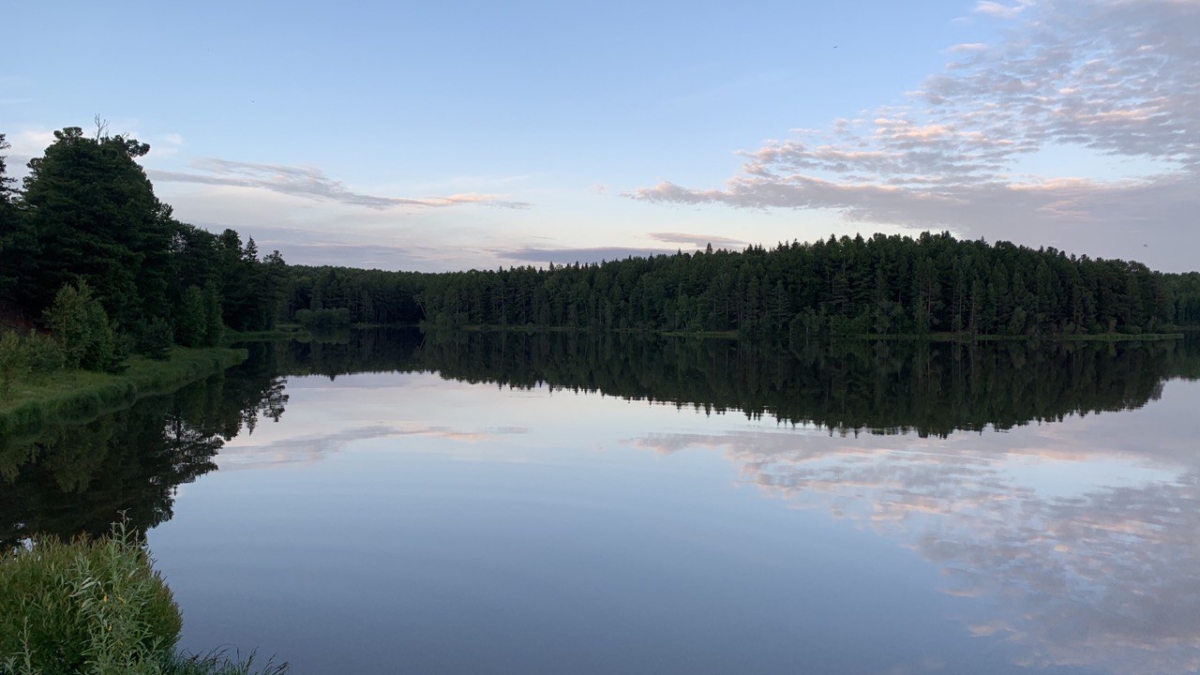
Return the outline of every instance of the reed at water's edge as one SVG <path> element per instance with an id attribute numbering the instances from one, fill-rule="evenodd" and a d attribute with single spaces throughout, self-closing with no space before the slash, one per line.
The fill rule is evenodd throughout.
<path id="1" fill-rule="evenodd" d="M 10 551 L 0 551 L 0 675 L 43 675 L 84 672 L 100 675 L 248 675 L 253 672 L 253 657 L 245 661 L 229 660 L 219 653 L 203 656 L 182 655 L 175 650 L 182 626 L 180 611 L 162 577 L 153 568 L 153 561 L 143 542 L 120 522 L 108 536 L 90 540 L 81 537 L 68 543 L 48 537 Z M 286 664 L 275 666 L 268 663 L 262 671 L 263 675 L 279 675 L 286 671 Z"/>

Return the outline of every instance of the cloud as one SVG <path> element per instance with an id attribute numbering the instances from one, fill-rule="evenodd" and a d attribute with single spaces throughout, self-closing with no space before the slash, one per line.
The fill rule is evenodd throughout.
<path id="1" fill-rule="evenodd" d="M 44 152 L 55 140 L 53 131 L 41 130 L 26 130 L 13 134 L 8 134 L 6 139 L 11 147 L 5 151 L 8 156 L 9 171 L 22 166 L 34 157 L 41 156 Z"/>
<path id="2" fill-rule="evenodd" d="M 397 207 L 420 207 L 437 208 L 468 204 L 521 209 L 530 207 L 529 203 L 507 200 L 500 195 L 472 193 L 458 193 L 445 196 L 417 197 L 389 197 L 370 195 L 352 191 L 339 181 L 332 179 L 316 168 L 239 162 L 219 159 L 194 160 L 191 166 L 199 172 L 181 172 L 158 170 L 147 171 L 154 181 L 193 183 L 263 189 L 288 195 L 377 209 L 387 209 Z"/>
<path id="3" fill-rule="evenodd" d="M 801 133 L 746 152 L 742 171 L 719 188 L 695 189 L 667 181 L 624 194 L 641 201 L 677 204 L 718 204 L 740 208 L 831 209 L 856 222 L 926 229 L 950 229 L 966 236 L 1056 245 L 1110 257 L 1127 257 L 1133 251 L 1167 268 L 1190 269 L 1195 263 L 1184 251 L 1200 248 L 1200 232 L 1192 217 L 1200 203 L 1200 101 L 1200 41 L 1200 2 L 1175 0 L 1048 0 L 1007 5 L 983 1 L 975 8 L 982 14 L 1012 20 L 1012 32 L 995 46 L 972 44 L 951 48 L 957 59 L 942 72 L 929 78 L 902 105 L 882 106 L 861 118 L 834 120 L 825 131 Z M 1027 173 L 1028 162 L 1055 167 Z M 1157 251 L 1142 251 L 1142 244 L 1158 245 Z"/>
<path id="4" fill-rule="evenodd" d="M 1020 1 L 1013 5 L 1009 5 L 989 0 L 980 0 L 976 3 L 975 10 L 978 13 L 1006 19 L 1014 19 L 1032 3 L 1028 1 Z"/>
<path id="5" fill-rule="evenodd" d="M 551 248 L 522 247 L 514 249 L 500 250 L 496 252 L 498 256 L 523 261 L 546 263 L 569 264 L 577 262 L 585 264 L 624 259 L 631 256 L 644 257 L 676 254 L 675 250 L 644 248 L 610 247 L 578 248 Z"/>
<path id="6" fill-rule="evenodd" d="M 670 232 L 648 233 L 650 238 L 667 243 L 682 244 L 687 244 L 698 247 L 704 247 L 710 243 L 718 248 L 727 248 L 734 249 L 746 246 L 748 242 L 726 237 L 707 235 Z"/>
<path id="7" fill-rule="evenodd" d="M 520 427 L 501 427 L 484 432 L 457 430 L 439 426 L 427 426 L 406 428 L 388 425 L 371 425 L 284 439 L 264 444 L 235 443 L 226 445 L 219 457 L 221 469 L 226 470 L 234 468 L 259 468 L 271 466 L 312 463 L 323 459 L 328 455 L 342 451 L 347 445 L 360 441 L 384 438 L 398 438 L 416 436 L 468 443 L 474 443 L 494 439 L 496 435 L 523 434 L 527 431 Z"/>

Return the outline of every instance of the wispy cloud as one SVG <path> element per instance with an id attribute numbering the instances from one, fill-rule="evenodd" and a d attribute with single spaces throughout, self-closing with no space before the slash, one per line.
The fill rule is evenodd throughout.
<path id="1" fill-rule="evenodd" d="M 250 163 L 210 158 L 193 161 L 191 165 L 195 172 L 182 172 L 158 170 L 147 171 L 154 181 L 193 183 L 263 189 L 283 194 L 376 209 L 387 209 L 397 207 L 417 207 L 438 208 L 469 204 L 522 209 L 531 206 L 526 202 L 508 200 L 502 195 L 471 193 L 459 193 L 442 196 L 408 197 L 376 196 L 353 191 L 341 182 L 331 178 L 317 168 L 269 164 Z"/>
<path id="2" fill-rule="evenodd" d="M 698 247 L 702 247 L 711 244 L 719 248 L 737 248 L 746 246 L 748 242 L 728 237 L 674 232 L 657 232 L 647 234 L 650 238 L 667 243 L 678 244 L 686 244 Z"/>
<path id="3" fill-rule="evenodd" d="M 822 132 L 807 132 L 748 151 L 742 171 L 717 189 L 694 189 L 667 181 L 625 194 L 635 199 L 676 204 L 718 204 L 746 208 L 831 209 L 853 221 L 959 231 L 963 234 L 1041 243 L 1054 238 L 1083 250 L 1111 255 L 1159 243 L 1158 262 L 1169 267 L 1193 267 L 1179 247 L 1200 248 L 1200 235 L 1192 217 L 1200 203 L 1200 93 L 1200 3 L 1189 0 L 1047 0 L 1038 4 L 978 2 L 977 13 L 1004 19 L 1012 31 L 994 46 L 971 44 L 950 48 L 957 58 L 943 72 L 927 79 L 903 106 L 883 106 L 860 118 L 835 120 Z M 1022 163 L 1033 156 L 1050 161 L 1065 148 L 1078 148 L 1109 164 L 1124 162 L 1116 177 L 1088 175 L 1080 163 L 1032 175 L 1022 173 Z"/>
<path id="4" fill-rule="evenodd" d="M 624 259 L 631 256 L 638 257 L 646 257 L 655 255 L 674 254 L 675 250 L 647 248 L 612 247 L 574 248 L 551 248 L 521 247 L 519 248 L 496 251 L 497 256 L 514 260 L 543 263 L 571 264 L 577 262 L 584 264 Z"/>
<path id="5" fill-rule="evenodd" d="M 1032 3 L 1028 0 L 1024 0 L 1011 4 L 1006 4 L 989 0 L 979 0 L 976 4 L 975 11 L 981 14 L 989 15 L 1009 19 L 1015 18 Z"/>

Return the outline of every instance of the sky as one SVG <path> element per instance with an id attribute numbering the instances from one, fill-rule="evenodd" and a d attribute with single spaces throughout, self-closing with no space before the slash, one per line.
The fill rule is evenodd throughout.
<path id="1" fill-rule="evenodd" d="M 53 140 L 53 130 L 73 126 L 131 135 L 152 146 L 143 163 L 158 195 L 181 220 L 217 232 L 231 227 L 292 263 L 435 271 L 583 262 L 715 247 L 733 249 L 843 235 L 932 231 L 1141 262 L 1165 271 L 1195 270 L 1200 241 L 1200 0 L 845 0 L 841 2 L 465 2 L 120 2 L 103 6 L 65 1 L 12 3 L 5 11 L 5 66 L 0 78 L 0 133 L 7 134 L 9 171 L 16 175 Z"/>

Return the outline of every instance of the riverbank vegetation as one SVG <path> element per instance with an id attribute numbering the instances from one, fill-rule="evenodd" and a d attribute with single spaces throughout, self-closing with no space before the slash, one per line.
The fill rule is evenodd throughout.
<path id="1" fill-rule="evenodd" d="M 60 130 L 42 157 L 31 160 L 20 190 L 16 190 L 0 156 L 0 433 L 59 416 L 87 416 L 126 405 L 142 394 L 176 387 L 240 361 L 245 355 L 219 349 L 226 326 L 242 332 L 273 329 L 285 274 L 283 261 L 277 252 L 260 258 L 253 238 L 244 243 L 231 229 L 217 235 L 174 220 L 170 207 L 158 200 L 138 160 L 149 146 L 122 136 L 109 136 L 100 125 L 95 137 L 86 137 L 78 127 Z M 0 133 L 0 150 L 7 147 Z"/>
<path id="2" fill-rule="evenodd" d="M 112 535 L 95 539 L 79 538 L 69 542 L 46 538 L 0 553 L 0 675 L 56 675 L 68 673 L 89 673 L 95 675 L 230 675 L 250 672 L 253 663 L 236 663 L 218 655 L 192 656 L 179 655 L 175 649 L 182 626 L 181 614 L 161 576 L 153 570 L 152 561 L 144 545 L 118 524 Z M 287 665 L 267 668 L 264 673 L 284 673 Z"/>
<path id="3" fill-rule="evenodd" d="M 120 373 L 101 372 L 53 367 L 57 359 L 54 353 L 56 346 L 49 338 L 33 336 L 20 341 L 10 334 L 0 339 L 0 358 L 9 363 L 25 364 L 4 378 L 2 384 L 3 394 L 0 398 L 0 435 L 17 432 L 34 433 L 51 421 L 82 420 L 125 407 L 143 396 L 170 391 L 186 384 L 220 372 L 247 359 L 245 350 L 222 348 L 191 349 L 177 346 L 170 349 L 169 359 L 161 360 L 138 356 L 127 358 Z"/>

